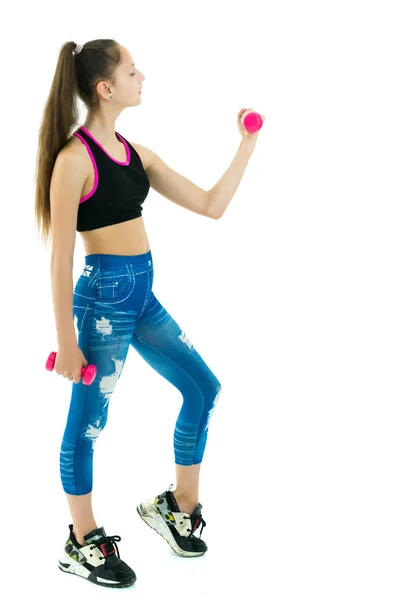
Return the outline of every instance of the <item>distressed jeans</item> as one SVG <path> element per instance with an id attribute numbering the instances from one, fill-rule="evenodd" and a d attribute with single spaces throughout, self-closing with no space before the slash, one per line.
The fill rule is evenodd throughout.
<path id="1" fill-rule="evenodd" d="M 220 394 L 221 386 L 219 381 L 195 349 L 185 333 L 156 298 L 152 290 L 154 273 L 152 255 L 150 251 L 144 254 L 134 255 L 93 254 L 85 256 L 84 268 L 75 286 L 73 296 L 73 312 L 78 344 L 89 364 L 94 364 L 97 369 L 96 377 L 91 385 L 73 383 L 70 405 L 60 453 L 60 472 L 63 489 L 67 494 L 82 495 L 92 491 L 93 477 L 93 453 L 96 440 L 106 425 L 110 398 L 121 375 L 130 345 L 160 374 L 181 392 L 183 401 L 174 429 L 173 444 L 176 465 L 190 465 L 202 462 L 206 443 L 210 418 Z"/>

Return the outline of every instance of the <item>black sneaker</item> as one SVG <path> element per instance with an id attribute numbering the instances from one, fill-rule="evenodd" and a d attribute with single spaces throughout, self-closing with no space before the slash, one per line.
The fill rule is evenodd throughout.
<path id="1" fill-rule="evenodd" d="M 202 531 L 206 523 L 203 518 L 201 512 L 203 505 L 199 503 L 191 514 L 181 512 L 171 491 L 171 484 L 170 489 L 137 505 L 137 511 L 141 518 L 167 541 L 175 553 L 183 557 L 195 557 L 203 555 L 208 549 L 206 544 L 201 538 Z M 200 538 L 199 538 L 193 535 L 201 523 Z"/>
<path id="2" fill-rule="evenodd" d="M 119 557 L 119 552 L 116 542 L 121 540 L 121 536 L 106 536 L 104 528 L 100 527 L 87 534 L 84 536 L 85 544 L 83 545 L 79 544 L 73 532 L 73 524 L 69 525 L 70 533 L 58 564 L 60 570 L 83 577 L 96 584 L 107 587 L 126 587 L 132 585 L 136 580 L 136 575 L 132 569 L 123 561 Z"/>

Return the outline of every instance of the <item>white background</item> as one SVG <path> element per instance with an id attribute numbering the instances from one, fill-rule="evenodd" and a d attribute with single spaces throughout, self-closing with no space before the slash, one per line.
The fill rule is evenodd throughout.
<path id="1" fill-rule="evenodd" d="M 121 535 L 120 556 L 137 572 L 137 583 L 124 593 L 144 598 L 226 598 L 310 599 L 399 599 L 399 337 L 399 25 L 394 2 L 248 2 L 91 2 L 11 4 L 2 16 L 2 291 L 3 409 L 1 445 L 2 469 L 2 586 L 12 599 L 22 594 L 65 597 L 114 593 L 58 571 L 57 564 L 71 521 L 59 474 L 59 452 L 73 384 L 43 368 L 49 352 L 57 349 L 50 283 L 49 258 L 36 233 L 33 214 L 35 165 L 39 126 L 62 43 L 112 37 L 127 47 L 145 77 L 141 105 L 123 111 L 115 128 L 129 139 L 155 150 L 167 164 L 203 188 L 210 189 L 227 169 L 241 142 L 236 122 L 238 110 L 249 107 L 268 116 L 240 185 L 221 221 L 214 221 L 187 211 L 151 190 L 142 213 L 153 251 L 156 295 L 182 327 L 222 384 L 221 398 L 212 420 L 201 472 L 200 499 L 207 524 L 202 535 L 210 549 L 201 559 L 183 560 L 136 515 L 135 505 L 175 484 L 173 431 L 182 400 L 179 391 L 150 368 L 132 348 L 109 406 L 108 424 L 95 444 L 93 504 L 98 525 L 104 525 L 108 535 Z M 84 263 L 84 248 L 77 234 L 74 268 L 74 283 Z"/>

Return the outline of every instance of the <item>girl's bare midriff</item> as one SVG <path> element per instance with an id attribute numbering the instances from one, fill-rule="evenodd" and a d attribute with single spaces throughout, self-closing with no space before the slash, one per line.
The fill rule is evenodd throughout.
<path id="1" fill-rule="evenodd" d="M 134 255 L 147 253 L 150 249 L 150 246 L 142 217 L 138 217 L 124 222 L 88 231 L 79 232 L 82 239 L 86 255 L 101 253 L 102 254 Z M 86 156 L 88 165 L 88 176 L 82 191 L 81 197 L 83 197 L 92 190 L 94 183 L 94 171 L 92 163 L 83 144 L 76 138 L 70 140 L 69 145 L 74 144 L 74 149 Z M 117 141 L 114 148 L 107 148 L 107 152 L 117 160 L 124 161 L 126 157 L 126 153 L 124 145 Z M 140 156 L 145 170 L 147 165 L 147 157 L 142 151 Z"/>
<path id="2" fill-rule="evenodd" d="M 80 232 L 83 242 L 86 255 L 101 253 L 106 254 L 131 255 L 143 254 L 149 251 L 150 247 L 142 216 L 134 219 L 121 223 L 90 231 Z"/>

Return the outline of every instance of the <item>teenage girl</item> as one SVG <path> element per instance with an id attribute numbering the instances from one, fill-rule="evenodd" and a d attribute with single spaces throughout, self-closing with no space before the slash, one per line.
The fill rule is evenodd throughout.
<path id="1" fill-rule="evenodd" d="M 220 218 L 234 195 L 256 143 L 258 132 L 249 134 L 240 123 L 241 109 L 237 122 L 242 137 L 238 151 L 228 170 L 212 189 L 205 191 L 167 166 L 157 154 L 144 146 L 129 141 L 115 130 L 115 121 L 124 108 L 140 104 L 144 76 L 135 64 L 128 50 L 112 39 L 97 39 L 83 45 L 67 42 L 61 48 L 54 78 L 44 113 L 39 136 L 35 212 L 37 223 L 46 242 L 52 237 L 51 280 L 58 346 L 54 370 L 72 382 L 72 396 L 60 453 L 60 473 L 72 520 L 59 562 L 60 570 L 82 576 L 97 584 L 109 587 L 124 587 L 135 583 L 136 574 L 120 557 L 116 543 L 121 536 L 107 536 L 103 526 L 98 526 L 92 511 L 92 474 L 94 446 L 107 421 L 108 406 L 131 345 L 158 372 L 180 391 L 183 401 L 174 432 L 174 445 L 177 485 L 139 504 L 137 510 L 142 519 L 162 536 L 179 556 L 187 557 L 202 556 L 208 548 L 201 535 L 205 523 L 199 501 L 199 472 L 206 444 L 209 421 L 221 391 L 221 384 L 176 322 L 153 294 L 153 259 L 142 216 L 142 207 L 151 187 L 168 199 L 191 211 L 213 219 Z M 72 272 L 76 230 L 81 234 L 85 250 L 85 260 L 80 277 L 73 289 Z M 85 385 L 81 379 L 81 368 L 89 363 L 96 365 L 97 373 L 92 385 Z M 78 117 L 76 95 L 87 107 L 86 122 L 76 129 Z M 200 537 L 193 534 L 201 526 Z"/>

